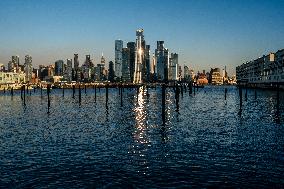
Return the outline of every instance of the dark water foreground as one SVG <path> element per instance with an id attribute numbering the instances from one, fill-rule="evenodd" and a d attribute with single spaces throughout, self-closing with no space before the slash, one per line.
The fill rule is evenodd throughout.
<path id="1" fill-rule="evenodd" d="M 137 102 L 136 90 L 124 90 L 122 108 L 118 89 L 109 89 L 108 107 L 106 105 L 104 88 L 97 92 L 96 103 L 93 89 L 88 89 L 86 96 L 82 90 L 81 106 L 79 103 L 77 90 L 74 100 L 72 96 L 72 90 L 66 90 L 63 98 L 61 89 L 51 90 L 51 105 L 50 114 L 47 114 L 47 99 L 46 94 L 42 99 L 39 90 L 26 97 L 26 107 L 22 103 L 19 90 L 12 98 L 8 93 L 0 95 L 0 106 L 1 110 L 0 125 L 0 188 L 140 188 L 211 187 L 211 186 L 245 188 L 284 188 L 284 93 L 280 93 L 280 101 L 279 112 L 277 112 L 276 92 L 258 90 L 256 100 L 254 90 L 248 90 L 247 101 L 244 100 L 241 113 L 239 109 L 239 91 L 234 87 L 228 87 L 227 101 L 224 101 L 224 87 L 205 87 L 197 92 L 195 96 L 187 93 L 180 97 L 179 108 L 175 102 L 175 96 L 172 89 L 167 89 L 166 98 L 166 122 L 163 126 L 161 107 L 161 89 L 150 89 L 148 98 L 145 91 L 140 91 Z"/>

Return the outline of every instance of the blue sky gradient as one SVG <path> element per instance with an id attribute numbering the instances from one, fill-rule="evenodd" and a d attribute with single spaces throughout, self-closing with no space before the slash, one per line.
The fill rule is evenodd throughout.
<path id="1" fill-rule="evenodd" d="M 40 64 L 50 65 L 59 59 L 73 58 L 73 53 L 79 53 L 80 63 L 82 65 L 86 54 L 90 54 L 95 63 L 99 62 L 102 51 L 107 61 L 114 60 L 114 40 L 122 38 L 125 46 L 128 41 L 135 41 L 135 30 L 139 28 L 144 29 L 146 43 L 151 45 L 151 53 L 156 49 L 156 40 L 165 40 L 165 46 L 172 52 L 179 53 L 179 61 L 181 65 L 185 64 L 196 71 L 204 69 L 208 72 L 211 67 L 218 67 L 222 68 L 226 65 L 230 74 L 235 74 L 235 67 L 245 61 L 251 60 L 268 53 L 284 48 L 284 0 L 218 0 L 214 1 L 200 0 L 177 0 L 173 1 L 161 0 L 144 1 L 140 0 L 123 0 L 119 1 L 113 0 L 30 0 L 24 1 L 0 0 L 0 63 L 7 64 L 12 55 L 19 55 L 21 63 L 23 63 L 25 54 L 30 54 L 33 58 L 33 63 L 36 67 Z"/>

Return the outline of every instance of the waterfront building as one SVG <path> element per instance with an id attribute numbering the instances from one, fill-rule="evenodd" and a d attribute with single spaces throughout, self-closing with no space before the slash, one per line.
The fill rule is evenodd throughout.
<path id="1" fill-rule="evenodd" d="M 69 82 L 73 81 L 72 80 L 72 59 L 67 59 L 67 63 L 65 73 L 65 79 Z"/>
<path id="2" fill-rule="evenodd" d="M 63 76 L 64 70 L 64 61 L 62 60 L 57 60 L 55 63 L 55 71 L 54 75 L 57 76 Z"/>
<path id="3" fill-rule="evenodd" d="M 280 49 L 282 50 L 279 50 L 275 53 L 270 53 L 267 55 L 263 55 L 263 56 L 251 61 L 244 63 L 241 65 L 236 67 L 236 78 L 238 83 L 241 84 L 269 84 L 273 83 L 284 82 L 284 49 Z"/>
<path id="4" fill-rule="evenodd" d="M 211 77 L 211 83 L 215 85 L 219 85 L 223 84 L 223 77 L 220 72 L 220 68 L 213 68 L 215 69 L 211 69 L 210 73 Z"/>
<path id="5" fill-rule="evenodd" d="M 169 60 L 169 50 L 164 47 L 164 41 L 157 41 L 157 50 L 156 48 L 155 53 L 157 68 L 157 77 L 158 81 L 166 81 L 168 80 Z"/>
<path id="6" fill-rule="evenodd" d="M 143 66 L 145 64 L 144 59 L 145 61 L 145 46 L 144 33 L 143 35 L 144 30 L 143 29 L 140 29 L 136 30 L 136 39 L 135 56 L 135 67 L 133 83 L 141 83 L 143 82 L 142 78 Z"/>
<path id="7" fill-rule="evenodd" d="M 123 41 L 121 40 L 115 40 L 115 76 L 120 79 L 122 76 L 122 55 Z"/>
<path id="8" fill-rule="evenodd" d="M 78 54 L 74 54 L 74 71 L 73 80 L 78 81 L 80 77 L 79 67 L 79 63 Z"/>
<path id="9" fill-rule="evenodd" d="M 114 82 L 115 73 L 114 70 L 114 64 L 111 60 L 109 63 L 108 78 L 108 79 L 110 82 Z"/>
<path id="10" fill-rule="evenodd" d="M 127 43 L 127 47 L 129 50 L 129 65 L 130 75 L 131 81 L 132 83 L 134 78 L 135 64 L 135 42 L 129 42 Z"/>
<path id="11" fill-rule="evenodd" d="M 188 66 L 184 65 L 184 78 L 186 81 L 190 81 L 191 79 L 190 71 Z"/>
<path id="12" fill-rule="evenodd" d="M 146 45 L 145 50 L 145 58 L 144 71 L 145 69 L 144 74 L 144 81 L 149 82 L 150 82 L 151 76 L 151 67 L 150 52 L 150 45 Z"/>
<path id="13" fill-rule="evenodd" d="M 32 77 L 32 70 L 33 72 L 32 63 L 32 57 L 30 55 L 26 55 L 25 58 L 24 68 L 25 72 L 25 75 L 26 79 L 25 77 L 26 82 L 27 82 L 31 81 Z"/>
<path id="14" fill-rule="evenodd" d="M 127 48 L 123 48 L 122 51 L 122 81 L 125 82 L 131 82 L 130 73 L 130 50 Z"/>
<path id="15" fill-rule="evenodd" d="M 26 75 L 23 73 L 6 72 L 0 72 L 0 86 L 2 85 L 6 86 L 4 85 L 16 84 L 25 83 Z"/>
<path id="16" fill-rule="evenodd" d="M 174 80 L 174 81 L 179 79 L 178 66 L 179 68 L 178 61 L 178 54 L 176 53 L 171 53 L 171 55 L 169 63 L 169 80 Z"/>
<path id="17" fill-rule="evenodd" d="M 95 76 L 96 74 L 96 80 L 103 81 L 107 78 L 105 78 L 105 72 L 104 74 L 105 70 L 105 59 L 103 55 L 103 53 L 101 59 L 100 63 L 97 64 L 96 72 Z"/>

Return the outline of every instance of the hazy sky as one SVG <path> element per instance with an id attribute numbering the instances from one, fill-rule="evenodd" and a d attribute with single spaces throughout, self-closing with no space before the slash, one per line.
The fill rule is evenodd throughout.
<path id="1" fill-rule="evenodd" d="M 284 0 L 269 0 L 265 1 L 259 0 L 175 0 L 169 1 L 163 0 L 55 0 L 0 0 L 0 62 L 6 65 L 13 55 L 19 55 L 22 64 L 27 53 L 33 57 L 33 63 L 37 68 L 39 64 L 51 64 L 60 59 L 73 58 L 73 53 L 79 53 L 80 66 L 83 62 L 87 53 L 94 59 L 95 64 L 99 62 L 102 51 L 107 61 L 114 60 L 114 39 L 122 39 L 125 46 L 128 41 L 135 41 L 135 30 L 143 27 L 146 43 L 151 45 L 151 54 L 155 50 L 157 40 L 165 40 L 165 46 L 172 52 L 179 53 L 179 64 L 185 64 L 196 71 L 205 69 L 207 71 L 212 67 L 218 67 L 222 68 L 226 65 L 230 74 L 235 73 L 235 67 L 245 61 L 253 59 L 268 53 L 284 48 Z"/>

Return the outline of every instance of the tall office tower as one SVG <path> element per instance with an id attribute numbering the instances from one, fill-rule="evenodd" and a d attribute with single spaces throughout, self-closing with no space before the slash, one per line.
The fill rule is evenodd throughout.
<path id="1" fill-rule="evenodd" d="M 78 81 L 80 78 L 79 63 L 78 54 L 74 54 L 74 71 L 73 80 Z"/>
<path id="2" fill-rule="evenodd" d="M 82 68 L 83 78 L 87 80 L 90 79 L 91 75 L 92 68 L 91 70 L 92 67 L 93 69 L 93 63 L 92 63 L 90 55 L 86 55 L 85 63 L 82 65 Z"/>
<path id="3" fill-rule="evenodd" d="M 164 41 L 157 41 L 157 49 L 155 51 L 156 62 L 157 68 L 157 79 L 160 81 L 164 81 L 166 79 L 165 75 L 167 74 L 166 69 L 167 65 L 166 64 L 166 59 L 165 54 Z"/>
<path id="4" fill-rule="evenodd" d="M 122 55 L 123 41 L 121 40 L 115 40 L 115 76 L 119 78 L 121 78 L 122 74 Z"/>
<path id="5" fill-rule="evenodd" d="M 135 57 L 135 65 L 134 78 L 133 83 L 141 83 L 143 82 L 142 77 L 143 67 L 145 63 L 145 42 L 143 32 L 144 30 L 142 29 L 138 29 L 140 30 L 136 30 L 136 34 L 137 38 L 136 40 Z"/>
<path id="6" fill-rule="evenodd" d="M 145 80 L 143 81 L 150 82 L 151 76 L 151 68 L 150 53 L 150 45 L 146 45 L 145 52 L 145 61 L 144 68 L 145 72 L 144 73 L 144 78 L 146 78 L 142 80 Z"/>
<path id="7" fill-rule="evenodd" d="M 164 53 L 165 51 L 165 58 L 164 73 L 165 73 L 164 76 L 164 81 L 168 81 L 169 79 L 169 66 L 170 62 L 169 64 L 170 58 L 170 53 L 168 49 L 166 47 Z"/>
<path id="8" fill-rule="evenodd" d="M 24 68 L 25 72 L 25 77 L 27 82 L 31 81 L 32 77 L 32 73 L 33 69 L 32 64 L 32 57 L 30 55 L 26 55 L 25 58 Z"/>
<path id="9" fill-rule="evenodd" d="M 131 82 L 130 73 L 130 50 L 127 48 L 123 48 L 122 51 L 122 81 L 125 82 Z"/>
<path id="10" fill-rule="evenodd" d="M 103 81 L 104 79 L 105 81 L 105 74 L 104 76 L 105 66 L 105 59 L 103 55 L 103 53 L 101 59 L 100 63 L 97 64 L 97 71 L 96 76 L 97 74 L 97 80 Z"/>
<path id="11" fill-rule="evenodd" d="M 129 50 L 129 66 L 130 74 L 131 82 L 133 82 L 135 67 L 135 42 L 129 42 L 127 43 L 127 47 Z"/>
<path id="12" fill-rule="evenodd" d="M 171 53 L 169 68 L 169 80 L 176 80 L 180 79 L 178 77 L 178 54 L 176 53 Z"/>
<path id="13" fill-rule="evenodd" d="M 13 66 L 14 68 L 13 64 L 13 63 L 14 62 L 10 61 L 8 63 L 8 72 L 13 72 Z"/>
<path id="14" fill-rule="evenodd" d="M 66 72 L 65 76 L 66 74 L 66 80 L 70 82 L 71 80 L 72 82 L 72 59 L 67 59 L 67 64 L 65 74 Z"/>
<path id="15" fill-rule="evenodd" d="M 109 76 L 108 74 L 108 79 L 110 82 L 114 82 L 115 73 L 114 72 L 114 64 L 111 60 L 109 63 L 109 71 L 108 72 Z"/>
<path id="16" fill-rule="evenodd" d="M 17 56 L 12 56 L 12 62 L 13 68 L 13 72 L 18 73 L 19 73 L 20 69 L 19 60 L 19 56 L 15 55 Z"/>
<path id="17" fill-rule="evenodd" d="M 186 81 L 190 81 L 191 79 L 190 74 L 191 76 L 190 72 L 189 67 L 185 65 L 184 66 L 184 78 Z"/>
<path id="18" fill-rule="evenodd" d="M 63 76 L 64 69 L 63 71 L 64 67 L 64 63 L 63 60 L 57 60 L 55 63 L 55 70 L 54 68 L 55 72 L 54 75 L 57 76 Z"/>
<path id="19" fill-rule="evenodd" d="M 79 69 L 79 63 L 78 54 L 74 54 L 74 69 L 75 71 Z"/>

